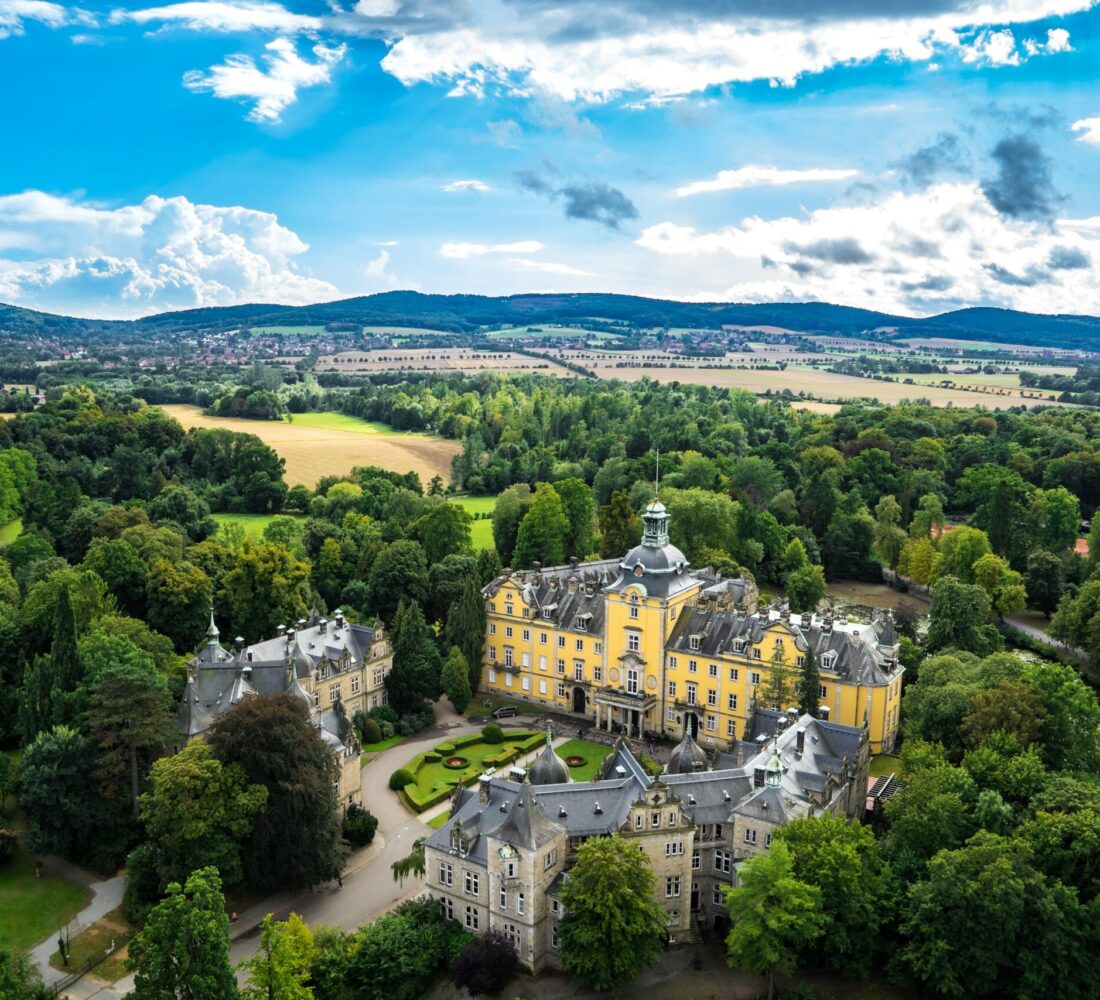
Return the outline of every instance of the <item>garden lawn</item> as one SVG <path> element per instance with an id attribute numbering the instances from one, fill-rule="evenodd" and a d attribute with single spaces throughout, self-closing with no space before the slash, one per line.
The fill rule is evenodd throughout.
<path id="1" fill-rule="evenodd" d="M 91 894 L 88 889 L 44 868 L 41 878 L 36 878 L 32 858 L 20 847 L 11 863 L 0 869 L 0 951 L 20 954 L 52 935 L 56 935 L 59 927 L 66 924 L 88 904 Z"/>
<path id="2" fill-rule="evenodd" d="M 450 812 L 445 810 L 435 817 L 427 821 L 427 825 L 432 828 L 437 830 L 443 827 L 450 818 Z"/>
<path id="3" fill-rule="evenodd" d="M 899 757 L 887 754 L 876 755 L 871 757 L 869 769 L 870 775 L 876 777 L 899 773 L 901 769 L 901 761 Z"/>
<path id="4" fill-rule="evenodd" d="M 541 731 L 505 731 L 505 739 L 500 744 L 489 744 L 476 735 L 444 741 L 432 749 L 413 758 L 406 767 L 414 776 L 414 782 L 404 788 L 404 794 L 415 810 L 420 812 L 449 798 L 457 784 L 470 785 L 490 767 L 505 768 L 517 757 L 537 748 L 546 735 Z M 448 768 L 444 762 L 451 757 L 463 757 L 467 763 L 461 768 Z"/>
<path id="5" fill-rule="evenodd" d="M 254 540 L 261 538 L 264 530 L 274 515 L 259 514 L 216 513 L 211 516 L 220 525 L 231 524 L 240 526 L 244 530 L 246 538 Z"/>
<path id="6" fill-rule="evenodd" d="M 576 756 L 585 758 L 585 763 L 576 767 L 569 767 L 569 773 L 572 781 L 589 781 L 593 779 L 600 768 L 604 760 L 612 751 L 612 747 L 579 739 L 572 739 L 554 748 L 557 755 L 564 761 L 571 756 Z"/>
<path id="7" fill-rule="evenodd" d="M 497 500 L 497 496 L 465 496 L 455 498 L 451 501 L 461 506 L 476 519 L 471 524 L 472 545 L 475 550 L 496 548 L 492 532 L 492 516 Z"/>
<path id="8" fill-rule="evenodd" d="M 369 743 L 362 745 L 361 751 L 364 756 L 378 754 L 400 743 L 406 737 L 396 734 L 393 736 L 374 743 Z"/>
<path id="9" fill-rule="evenodd" d="M 5 546 L 15 541 L 22 532 L 23 524 L 21 519 L 17 518 L 0 527 L 0 546 Z M 492 522 L 485 522 L 491 524 Z"/>

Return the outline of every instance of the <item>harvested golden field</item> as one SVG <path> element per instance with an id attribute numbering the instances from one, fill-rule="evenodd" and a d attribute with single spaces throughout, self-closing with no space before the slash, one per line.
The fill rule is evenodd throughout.
<path id="1" fill-rule="evenodd" d="M 160 407 L 187 428 L 219 428 L 256 435 L 276 451 L 286 462 L 285 480 L 290 485 L 301 484 L 313 488 L 322 476 L 344 474 L 356 466 L 374 465 L 400 473 L 415 471 L 425 485 L 437 473 L 449 482 L 451 458 L 462 449 L 460 443 L 431 436 L 380 429 L 379 425 L 344 417 L 339 427 L 206 416 L 198 406 L 174 404 Z"/>
<path id="2" fill-rule="evenodd" d="M 561 366 L 536 358 L 508 351 L 494 352 L 475 351 L 467 348 L 390 348 L 364 352 L 353 351 L 321 356 L 314 369 L 318 372 L 366 373 L 399 371 L 418 372 L 452 372 L 475 373 L 480 371 L 509 372 L 534 372 L 560 376 L 573 374 Z"/>
<path id="3" fill-rule="evenodd" d="M 992 386 L 986 391 L 965 391 L 922 385 L 909 385 L 899 382 L 873 380 L 810 369 L 765 370 L 691 367 L 616 367 L 612 364 L 595 364 L 592 369 L 602 378 L 636 381 L 646 377 L 662 382 L 677 381 L 686 384 L 744 388 L 759 393 L 767 391 L 780 392 L 786 389 L 796 394 L 803 391 L 825 400 L 854 399 L 864 397 L 876 398 L 884 404 L 923 398 L 938 406 L 951 405 L 957 407 L 983 406 L 989 409 L 1005 409 L 1016 406 L 1065 405 L 1050 402 L 1037 390 L 1017 390 Z"/>

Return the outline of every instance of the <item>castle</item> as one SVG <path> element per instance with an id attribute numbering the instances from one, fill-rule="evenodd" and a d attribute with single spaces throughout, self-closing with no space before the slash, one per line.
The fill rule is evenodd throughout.
<path id="1" fill-rule="evenodd" d="M 473 932 L 500 931 L 512 942 L 521 961 L 535 972 L 547 965 L 560 966 L 559 923 L 565 913 L 560 894 L 579 846 L 589 838 L 617 834 L 634 843 L 646 854 L 671 943 L 689 940 L 696 925 L 722 928 L 727 920 L 725 889 L 735 883 L 738 863 L 769 848 L 774 830 L 792 819 L 828 813 L 856 818 L 862 814 L 869 766 L 868 732 L 792 711 L 760 711 L 749 724 L 750 742 L 738 741 L 733 753 L 714 752 L 712 760 L 693 738 L 691 720 L 663 775 L 652 777 L 643 769 L 621 737 L 595 781 L 570 783 L 566 764 L 554 752 L 548 732 L 547 746 L 528 771 L 514 767 L 507 777 L 482 774 L 475 789 L 458 786 L 449 821 L 424 842 L 427 892 L 441 903 L 444 914 Z"/>
<path id="2" fill-rule="evenodd" d="M 898 663 L 898 638 L 891 614 L 877 613 L 870 624 L 852 624 L 826 613 L 793 615 L 781 605 L 759 611 L 755 583 L 689 567 L 686 556 L 669 541 L 669 513 L 656 498 L 643 513 L 643 540 L 622 558 L 504 573 L 484 588 L 487 622 L 482 688 L 487 693 L 532 703 L 546 710 L 592 719 L 599 728 L 638 737 L 649 735 L 680 738 L 690 726 L 707 749 L 733 748 L 745 736 L 757 707 L 784 709 L 797 699 L 792 686 L 812 645 L 820 675 L 820 718 L 868 731 L 871 753 L 892 751 L 897 737 L 903 667 Z"/>
<path id="3" fill-rule="evenodd" d="M 357 711 L 365 712 L 386 702 L 385 678 L 392 665 L 392 650 L 380 622 L 371 627 L 350 623 L 339 609 L 330 620 L 315 612 L 290 627 L 279 626 L 276 637 L 248 646 L 238 636 L 232 652 L 222 648 L 212 609 L 205 644 L 188 664 L 188 678 L 177 712 L 177 725 L 186 740 L 201 736 L 221 714 L 249 695 L 289 692 L 303 701 L 322 739 L 330 746 L 340 765 L 339 800 L 345 809 L 350 804 L 361 805 L 360 751 L 350 721 Z"/>

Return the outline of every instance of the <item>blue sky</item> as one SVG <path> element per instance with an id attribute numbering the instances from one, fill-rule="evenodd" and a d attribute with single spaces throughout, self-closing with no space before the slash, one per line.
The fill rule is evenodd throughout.
<path id="1" fill-rule="evenodd" d="M 255 301 L 299 303 L 398 288 L 445 292 L 615 291 L 701 300 L 766 301 L 823 299 L 913 315 L 984 303 L 1043 312 L 1100 312 L 1100 10 L 1094 0 L 447 0 L 218 1 L 70 6 L 45 0 L 0 0 L 0 82 L 6 155 L 0 158 L 0 301 L 93 316 L 132 316 L 173 308 Z"/>

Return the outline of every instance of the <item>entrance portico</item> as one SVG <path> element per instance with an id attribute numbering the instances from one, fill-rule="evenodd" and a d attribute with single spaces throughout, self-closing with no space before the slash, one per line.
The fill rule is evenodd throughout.
<path id="1" fill-rule="evenodd" d="M 657 698 L 652 695 L 632 695 L 608 691 L 601 691 L 594 694 L 595 720 L 597 729 L 613 732 L 617 723 L 626 734 L 639 738 L 646 729 L 654 729 L 653 717 L 648 713 L 657 706 Z"/>

